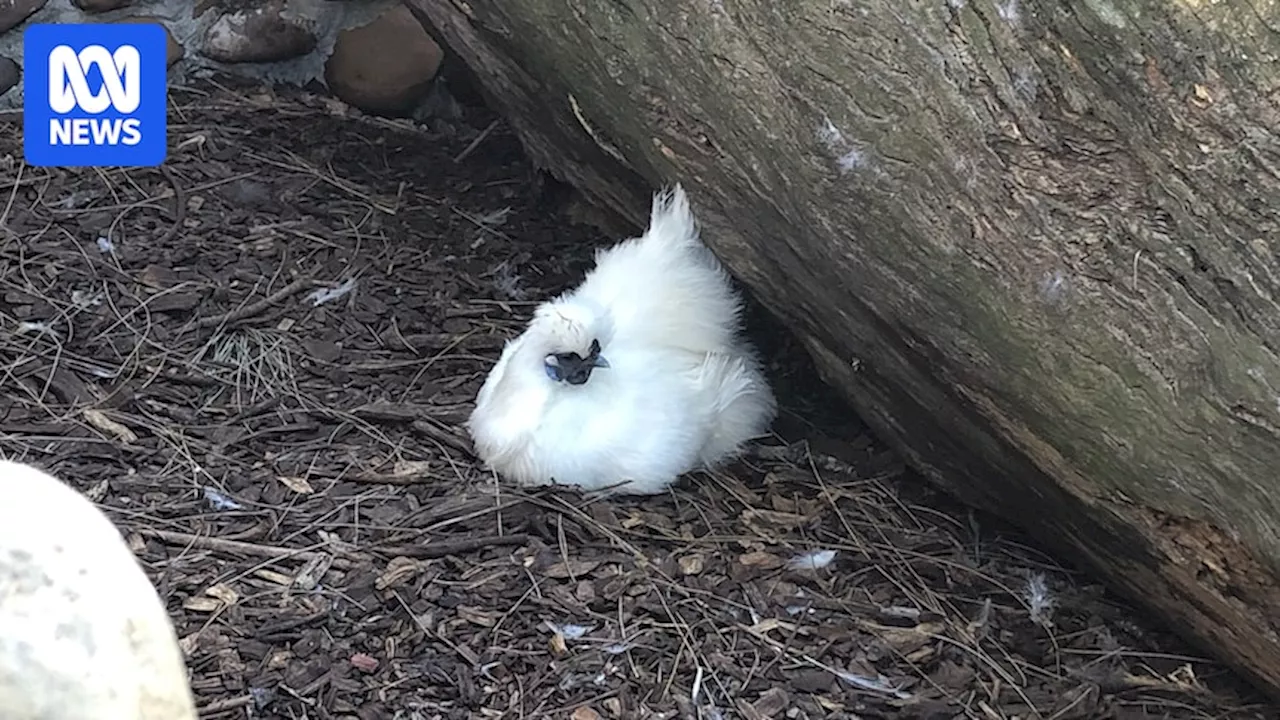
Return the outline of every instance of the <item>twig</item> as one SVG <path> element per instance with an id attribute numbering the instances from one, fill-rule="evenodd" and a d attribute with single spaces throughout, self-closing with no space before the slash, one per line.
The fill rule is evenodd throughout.
<path id="1" fill-rule="evenodd" d="M 456 433 L 424 420 L 418 420 L 413 422 L 411 426 L 413 430 L 429 438 L 463 453 L 469 457 L 475 457 L 475 453 L 470 444 Z"/>
<path id="2" fill-rule="evenodd" d="M 201 549 L 272 558 L 296 558 L 304 560 L 311 560 L 320 557 L 320 553 L 314 551 L 262 545 L 179 532 L 145 528 L 133 530 L 140 535 L 151 537 L 167 543 L 185 545 Z"/>
<path id="3" fill-rule="evenodd" d="M 492 546 L 499 546 L 522 545 L 528 542 L 529 538 L 528 534 L 513 534 L 509 535 L 466 539 L 451 541 L 436 542 L 423 546 L 385 546 L 378 549 L 382 551 L 415 558 L 440 558 L 453 554 L 464 553 Z"/>
<path id="4" fill-rule="evenodd" d="M 175 176 L 166 166 L 162 165 L 158 167 L 160 173 L 171 186 L 174 193 L 174 211 L 173 224 L 165 234 L 157 243 L 161 246 L 167 246 L 177 235 L 183 226 L 186 212 L 186 201 L 184 193 Z"/>
<path id="5" fill-rule="evenodd" d="M 218 326 L 227 323 L 233 323 L 258 314 L 275 304 L 305 289 L 315 286 L 317 282 L 311 279 L 299 279 L 291 283 L 280 290 L 259 301 L 216 316 L 205 317 L 195 323 L 195 327 L 201 329 Z"/>
<path id="6" fill-rule="evenodd" d="M 492 132 L 498 125 L 501 118 L 494 120 L 463 150 L 452 159 L 455 164 L 460 163 L 474 151 Z"/>
<path id="7" fill-rule="evenodd" d="M 245 695 L 240 697 L 228 698 L 211 702 L 198 708 L 198 713 L 200 717 L 206 717 L 211 714 L 228 710 L 244 707 L 252 703 L 253 699 L 251 695 Z"/>

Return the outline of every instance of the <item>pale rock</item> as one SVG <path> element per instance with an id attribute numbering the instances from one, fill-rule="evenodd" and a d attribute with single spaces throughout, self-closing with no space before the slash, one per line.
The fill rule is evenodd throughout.
<path id="1" fill-rule="evenodd" d="M 393 115 L 407 112 L 426 97 L 443 58 L 443 52 L 406 7 L 399 5 L 390 8 L 368 24 L 343 30 L 338 34 L 332 55 L 328 59 L 325 66 L 325 80 L 335 95 L 346 102 L 367 112 Z"/>
<path id="2" fill-rule="evenodd" d="M 206 33 L 201 54 L 216 61 L 230 64 L 241 63 L 267 63 L 278 62 L 306 55 L 316 49 L 317 39 L 310 30 L 284 16 L 284 2 L 275 1 L 252 9 L 236 11 L 222 15 L 211 25 Z"/>

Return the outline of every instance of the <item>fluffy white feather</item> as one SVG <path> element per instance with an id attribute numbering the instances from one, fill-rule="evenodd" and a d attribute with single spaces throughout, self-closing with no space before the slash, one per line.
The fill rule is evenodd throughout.
<path id="1" fill-rule="evenodd" d="M 164 604 L 115 525 L 83 495 L 53 476 L 27 465 L 0 459 L 0 594 L 4 599 L 0 607 L 0 708 L 5 719 L 76 718 L 83 720 L 195 720 L 197 716 L 179 643 Z"/>
<path id="2" fill-rule="evenodd" d="M 719 261 L 702 243 L 685 191 L 679 186 L 655 196 L 647 233 L 596 253 L 595 266 L 579 287 L 538 307 L 525 332 L 507 344 L 480 391 L 468 427 L 479 455 L 496 472 L 524 486 L 560 484 L 596 490 L 625 483 L 618 491 L 639 494 L 661 493 L 684 472 L 717 464 L 737 452 L 747 440 L 765 433 L 776 412 L 776 402 L 753 349 L 740 335 L 741 303 Z"/>

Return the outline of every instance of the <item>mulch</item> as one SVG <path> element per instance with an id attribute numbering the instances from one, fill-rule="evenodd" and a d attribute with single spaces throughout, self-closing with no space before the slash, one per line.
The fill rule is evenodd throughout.
<path id="1" fill-rule="evenodd" d="M 532 169 L 504 124 L 474 106 L 461 119 L 420 124 L 364 117 L 320 95 L 223 82 L 174 91 L 170 158 L 163 170 L 42 169 L 23 166 L 19 129 L 0 128 L 0 453 L 46 467 L 93 498 L 118 523 L 169 604 L 203 718 L 790 718 L 1255 718 L 1275 713 L 1219 666 L 1198 656 L 1082 575 L 993 520 L 939 497 L 830 399 L 794 342 L 759 312 L 753 316 L 784 406 L 778 436 L 724 471 L 687 478 L 667 496 L 595 499 L 562 490 L 526 491 L 493 481 L 471 457 L 462 423 L 487 369 L 537 301 L 575 283 L 598 243 L 619 239 L 580 222 L 564 188 Z"/>

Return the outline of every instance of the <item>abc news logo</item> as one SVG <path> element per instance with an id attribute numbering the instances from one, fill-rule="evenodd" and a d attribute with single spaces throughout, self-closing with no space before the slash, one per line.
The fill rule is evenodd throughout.
<path id="1" fill-rule="evenodd" d="M 44 166 L 154 166 L 163 162 L 167 147 L 167 35 L 162 26 L 153 24 L 41 24 L 30 26 L 24 33 L 24 148 L 29 164 Z"/>
<path id="2" fill-rule="evenodd" d="M 140 54 L 135 46 L 124 45 L 111 52 L 101 45 L 90 45 L 77 52 L 68 45 L 58 45 L 49 54 L 49 107 L 55 114 L 66 115 L 78 109 L 86 113 L 99 114 L 110 108 L 123 115 L 134 113 L 141 104 Z M 140 119 L 130 117 L 102 118 L 98 117 L 56 118 L 50 120 L 50 143 L 54 145 L 137 145 L 142 139 Z M 102 78 L 101 88 L 95 93 L 90 90 L 86 69 L 98 68 Z"/>

